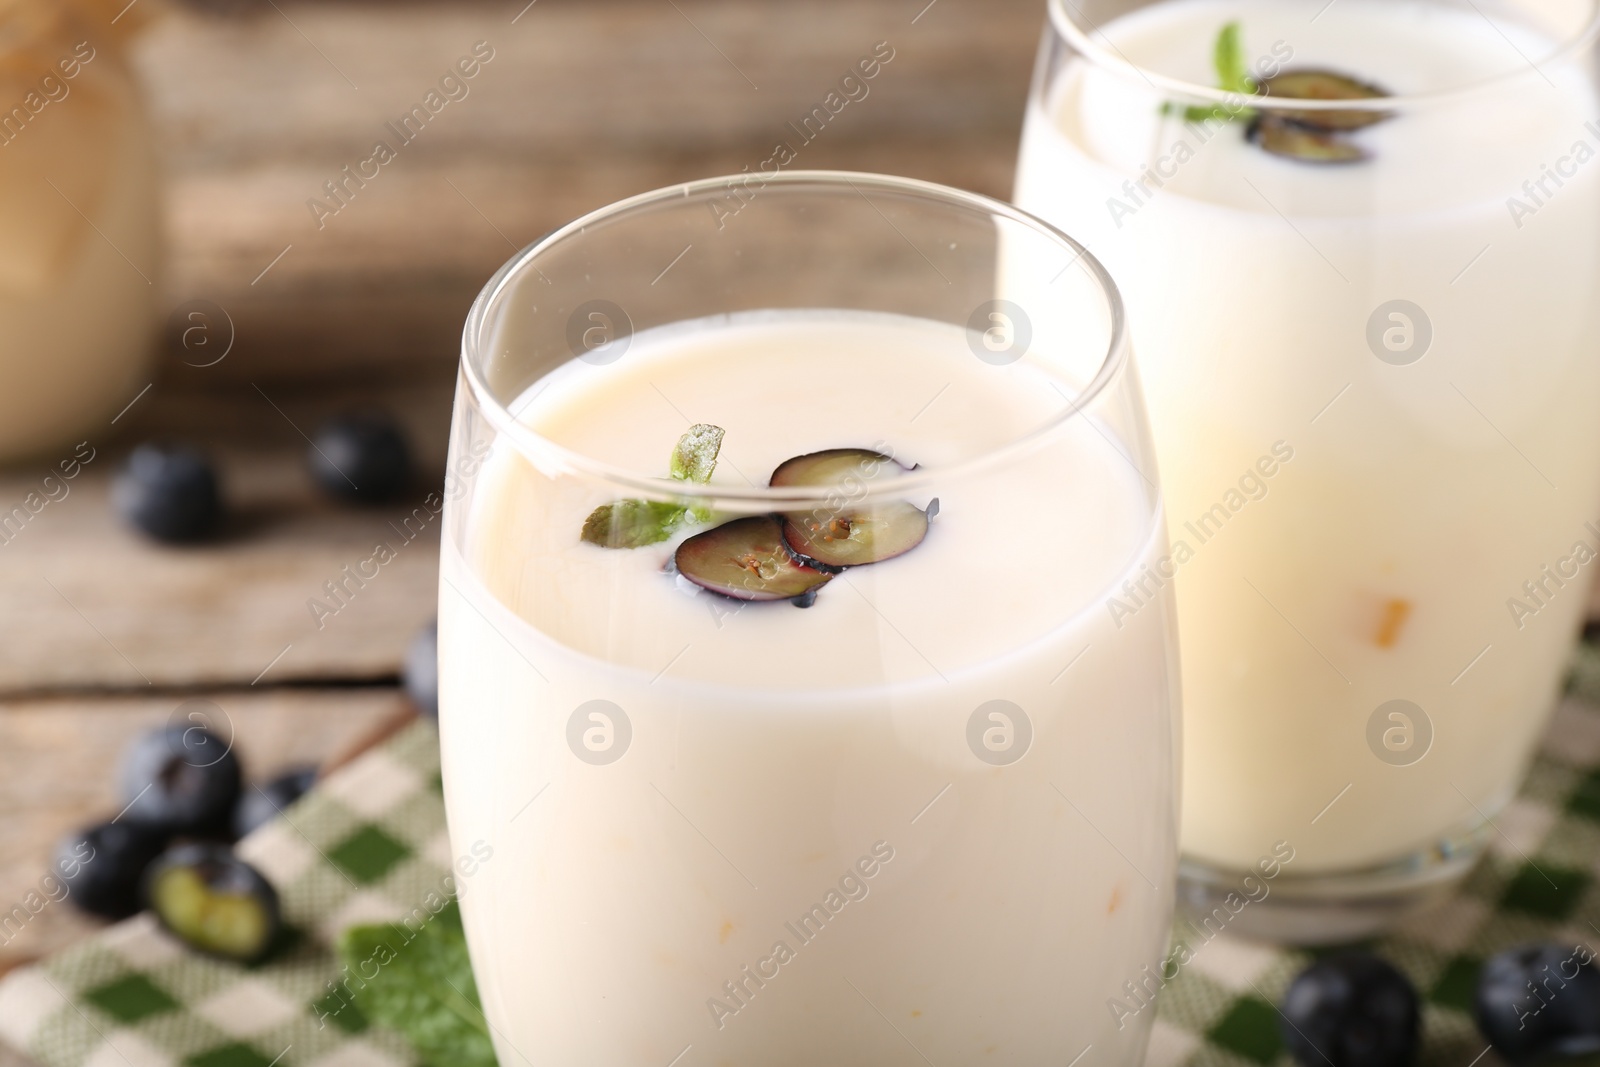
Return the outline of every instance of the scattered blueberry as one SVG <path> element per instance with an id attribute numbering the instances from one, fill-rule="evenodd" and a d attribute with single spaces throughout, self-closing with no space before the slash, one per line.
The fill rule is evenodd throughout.
<path id="1" fill-rule="evenodd" d="M 121 801 L 126 807 L 123 818 L 170 834 L 219 835 L 228 833 L 241 787 L 241 766 L 228 744 L 202 726 L 173 725 L 138 737 L 125 752 L 119 772 Z"/>
<path id="2" fill-rule="evenodd" d="M 438 682 L 437 619 L 422 628 L 413 639 L 406 653 L 403 672 L 406 692 L 418 709 L 427 717 L 436 719 L 438 715 Z"/>
<path id="3" fill-rule="evenodd" d="M 1503 1057 L 1517 1065 L 1549 1059 L 1600 1053 L 1600 972 L 1593 963 L 1594 955 L 1587 948 L 1549 943 L 1526 945 L 1504 951 L 1488 959 L 1480 973 L 1473 1012 L 1483 1034 Z"/>
<path id="4" fill-rule="evenodd" d="M 141 909 L 140 884 L 146 869 L 166 845 L 166 836 L 156 830 L 126 822 L 109 822 L 83 829 L 62 839 L 56 847 L 53 868 L 67 888 L 69 900 L 84 912 L 112 919 L 126 918 Z"/>
<path id="5" fill-rule="evenodd" d="M 410 484 L 412 476 L 411 453 L 404 434 L 392 418 L 380 412 L 362 411 L 337 416 L 323 423 L 308 454 L 311 469 L 317 483 L 331 495 L 363 502 L 383 502 L 394 498 Z"/>
<path id="6" fill-rule="evenodd" d="M 272 819 L 307 792 L 315 782 L 318 772 L 316 766 L 301 766 L 258 785 L 243 787 L 233 814 L 232 830 L 234 838 L 241 838 Z"/>
<path id="7" fill-rule="evenodd" d="M 134 449 L 114 479 L 112 501 L 123 517 L 150 537 L 167 542 L 187 542 L 203 539 L 216 529 L 222 510 L 217 478 L 207 458 L 196 450 L 183 445 L 148 443 Z"/>
<path id="8" fill-rule="evenodd" d="M 1347 951 L 1327 956 L 1308 966 L 1291 984 L 1281 1003 L 1283 1041 L 1295 1060 L 1304 1067 L 1400 1067 L 1410 1062 L 1417 1047 L 1419 1000 L 1407 979 L 1389 963 L 1367 952 Z"/>
<path id="9" fill-rule="evenodd" d="M 177 846 L 158 858 L 147 871 L 144 883 L 144 897 L 162 925 L 198 951 L 245 963 L 260 959 L 269 950 L 280 928 L 281 918 L 278 896 L 272 886 L 251 866 L 236 857 L 228 847 L 213 844 L 196 843 Z"/>

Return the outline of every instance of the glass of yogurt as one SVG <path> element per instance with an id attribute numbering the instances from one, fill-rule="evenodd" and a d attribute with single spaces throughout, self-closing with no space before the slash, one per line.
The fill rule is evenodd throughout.
<path id="1" fill-rule="evenodd" d="M 1600 188 L 1593 4 L 1465 0 L 1052 0 L 1022 144 L 1016 202 L 1079 237 L 1120 281 L 1138 337 L 1167 500 L 1171 553 L 1101 607 L 1120 619 L 1175 585 L 1184 644 L 1183 889 L 1208 924 L 1309 942 L 1369 934 L 1440 895 L 1468 871 L 1519 783 L 1559 691 L 1600 543 L 1600 359 L 1596 358 Z M 1260 854 L 1282 839 L 1296 854 L 1267 901 L 1237 913 L 1222 905 Z"/>
<path id="2" fill-rule="evenodd" d="M 924 183 L 869 175 L 795 172 L 695 182 L 626 200 L 563 227 L 513 258 L 484 289 L 466 324 L 446 495 L 439 637 L 444 787 L 475 974 L 501 1063 L 819 1064 L 1068 1062 L 1091 1046 L 1096 1064 L 1138 1064 L 1152 1019 L 1147 978 L 1165 950 L 1177 868 L 1176 657 L 1172 608 L 1164 592 L 1118 624 L 1103 600 L 1170 552 L 1119 295 L 1100 265 L 1064 234 L 1002 203 Z M 1025 251 L 1039 272 L 998 271 L 1001 247 Z"/>

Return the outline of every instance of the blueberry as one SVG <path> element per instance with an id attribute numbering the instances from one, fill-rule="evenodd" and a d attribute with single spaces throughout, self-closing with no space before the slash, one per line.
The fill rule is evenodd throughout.
<path id="1" fill-rule="evenodd" d="M 148 443 L 134 449 L 115 478 L 112 490 L 113 505 L 127 521 L 154 539 L 169 542 L 188 542 L 203 539 L 217 528 L 222 510 L 217 478 L 207 458 L 196 450 L 183 445 Z"/>
<path id="2" fill-rule="evenodd" d="M 860 507 L 820 507 L 784 514 L 784 539 L 791 550 L 808 563 L 834 569 L 885 561 L 919 546 L 927 534 L 936 506 L 923 510 L 906 501 L 883 501 Z M 845 496 L 856 495 L 870 483 L 901 476 L 911 470 L 884 454 L 864 449 L 844 448 L 821 451 L 791 458 L 775 469 L 768 483 L 773 487 L 838 485 Z"/>
<path id="3" fill-rule="evenodd" d="M 67 899 L 87 913 L 113 919 L 126 918 L 141 909 L 140 885 L 145 870 L 166 846 L 167 836 L 150 828 L 126 822 L 109 822 L 86 828 L 63 838 L 57 845 L 54 856 L 54 869 L 67 889 Z"/>
<path id="4" fill-rule="evenodd" d="M 1513 1063 L 1531 1063 L 1550 1058 L 1585 1055 L 1600 1052 L 1600 971 L 1593 965 L 1594 953 L 1581 946 L 1546 943 L 1520 946 L 1492 956 L 1480 971 L 1473 1013 L 1482 1032 L 1500 1054 Z"/>
<path id="5" fill-rule="evenodd" d="M 686 579 L 712 592 L 743 601 L 774 601 L 806 596 L 833 578 L 836 571 L 824 571 L 797 560 L 785 544 L 782 523 L 775 516 L 763 515 L 736 519 L 693 536 L 680 544 L 673 558 L 678 572 Z"/>
<path id="6" fill-rule="evenodd" d="M 1417 1047 L 1419 1000 L 1407 979 L 1389 963 L 1367 952 L 1345 951 L 1322 958 L 1297 975 L 1283 998 L 1281 1034 L 1293 1058 L 1304 1067 L 1399 1067 L 1410 1062 Z"/>
<path id="7" fill-rule="evenodd" d="M 429 621 L 414 637 L 406 653 L 403 672 L 406 692 L 418 709 L 428 718 L 438 719 L 438 674 L 437 619 Z"/>
<path id="8" fill-rule="evenodd" d="M 229 830 L 241 786 L 241 769 L 231 746 L 203 726 L 177 724 L 137 737 L 125 752 L 119 772 L 119 784 L 125 819 L 172 834 L 203 835 L 225 835 Z"/>
<path id="9" fill-rule="evenodd" d="M 390 500 L 407 488 L 412 478 L 412 459 L 405 436 L 394 420 L 382 412 L 364 411 L 340 415 L 323 423 L 308 454 L 308 458 L 314 478 L 323 489 L 336 496 L 363 502 L 381 502 Z"/>
<path id="10" fill-rule="evenodd" d="M 253 867 L 236 857 L 228 847 L 213 844 L 193 843 L 172 847 L 149 867 L 144 880 L 144 898 L 163 926 L 198 951 L 245 963 L 257 961 L 269 951 L 281 927 L 281 914 L 277 892 Z"/>
<path id="11" fill-rule="evenodd" d="M 277 817 L 279 813 L 297 800 L 311 788 L 319 771 L 315 766 L 300 766 L 257 786 L 247 786 L 242 789 L 233 816 L 233 837 L 240 838 Z"/>

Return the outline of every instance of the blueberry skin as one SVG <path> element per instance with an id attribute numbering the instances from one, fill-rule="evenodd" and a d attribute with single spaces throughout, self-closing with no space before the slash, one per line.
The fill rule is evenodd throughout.
<path id="1" fill-rule="evenodd" d="M 280 900 L 273 886 L 251 865 L 235 856 L 230 847 L 214 843 L 194 842 L 174 846 L 158 857 L 146 870 L 141 891 L 142 900 L 167 930 L 199 952 L 245 963 L 256 962 L 270 951 L 282 927 Z M 183 915 L 169 914 L 164 910 L 156 888 L 163 875 L 175 869 L 185 869 L 195 874 L 212 896 L 233 895 L 248 898 L 259 910 L 262 930 L 260 938 L 250 945 L 209 943 Z"/>
<path id="2" fill-rule="evenodd" d="M 146 443 L 133 450 L 118 473 L 112 487 L 112 503 L 125 520 L 155 540 L 174 543 L 199 541 L 214 532 L 221 518 L 222 507 L 217 478 L 206 456 L 191 447 L 172 444 Z"/>
<path id="3" fill-rule="evenodd" d="M 1407 979 L 1390 964 L 1369 952 L 1349 951 L 1329 955 L 1309 966 L 1292 982 L 1283 999 L 1281 1033 L 1285 1045 L 1297 1062 L 1305 1067 L 1400 1067 L 1410 1062 L 1416 1050 L 1420 1016 L 1418 997 Z"/>
<path id="4" fill-rule="evenodd" d="M 402 431 L 391 417 L 381 412 L 365 411 L 340 415 L 321 424 L 307 457 L 314 479 L 327 492 L 337 497 L 368 503 L 379 503 L 392 500 L 412 482 L 412 462 L 410 448 Z"/>
<path id="5" fill-rule="evenodd" d="M 120 798 L 126 808 L 123 819 L 173 835 L 227 836 L 241 789 L 242 775 L 239 761 L 229 745 L 202 727 L 174 725 L 144 734 L 132 742 L 124 753 L 119 772 Z"/>
<path id="6" fill-rule="evenodd" d="M 1523 1064 L 1600 1052 L 1600 974 L 1589 951 L 1581 947 L 1546 943 L 1519 946 L 1492 956 L 1480 971 L 1473 1014 L 1485 1038 L 1510 1062 Z"/>
<path id="7" fill-rule="evenodd" d="M 410 698 L 424 716 L 437 720 L 438 714 L 438 684 L 437 619 L 422 628 L 413 639 L 406 653 L 403 672 L 405 689 Z"/>
<path id="8" fill-rule="evenodd" d="M 63 838 L 56 846 L 52 866 L 66 888 L 68 900 L 83 912 L 110 919 L 122 919 L 135 914 L 142 907 L 140 890 L 141 880 L 147 868 L 167 845 L 166 835 L 150 828 L 123 821 L 104 823 L 82 829 Z"/>
<path id="9" fill-rule="evenodd" d="M 232 828 L 234 839 L 241 838 L 275 818 L 286 808 L 306 793 L 314 783 L 318 774 L 318 768 L 314 766 L 300 766 L 257 786 L 243 786 L 234 812 Z"/>

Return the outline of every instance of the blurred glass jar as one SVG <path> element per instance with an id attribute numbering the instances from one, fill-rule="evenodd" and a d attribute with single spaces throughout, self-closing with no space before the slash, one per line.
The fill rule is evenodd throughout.
<path id="1" fill-rule="evenodd" d="M 137 86 L 122 54 L 112 15 L 91 0 L 0 0 L 0 463 L 36 455 L 109 429 L 110 419 L 133 398 L 146 377 L 156 334 L 160 227 L 154 139 Z"/>

